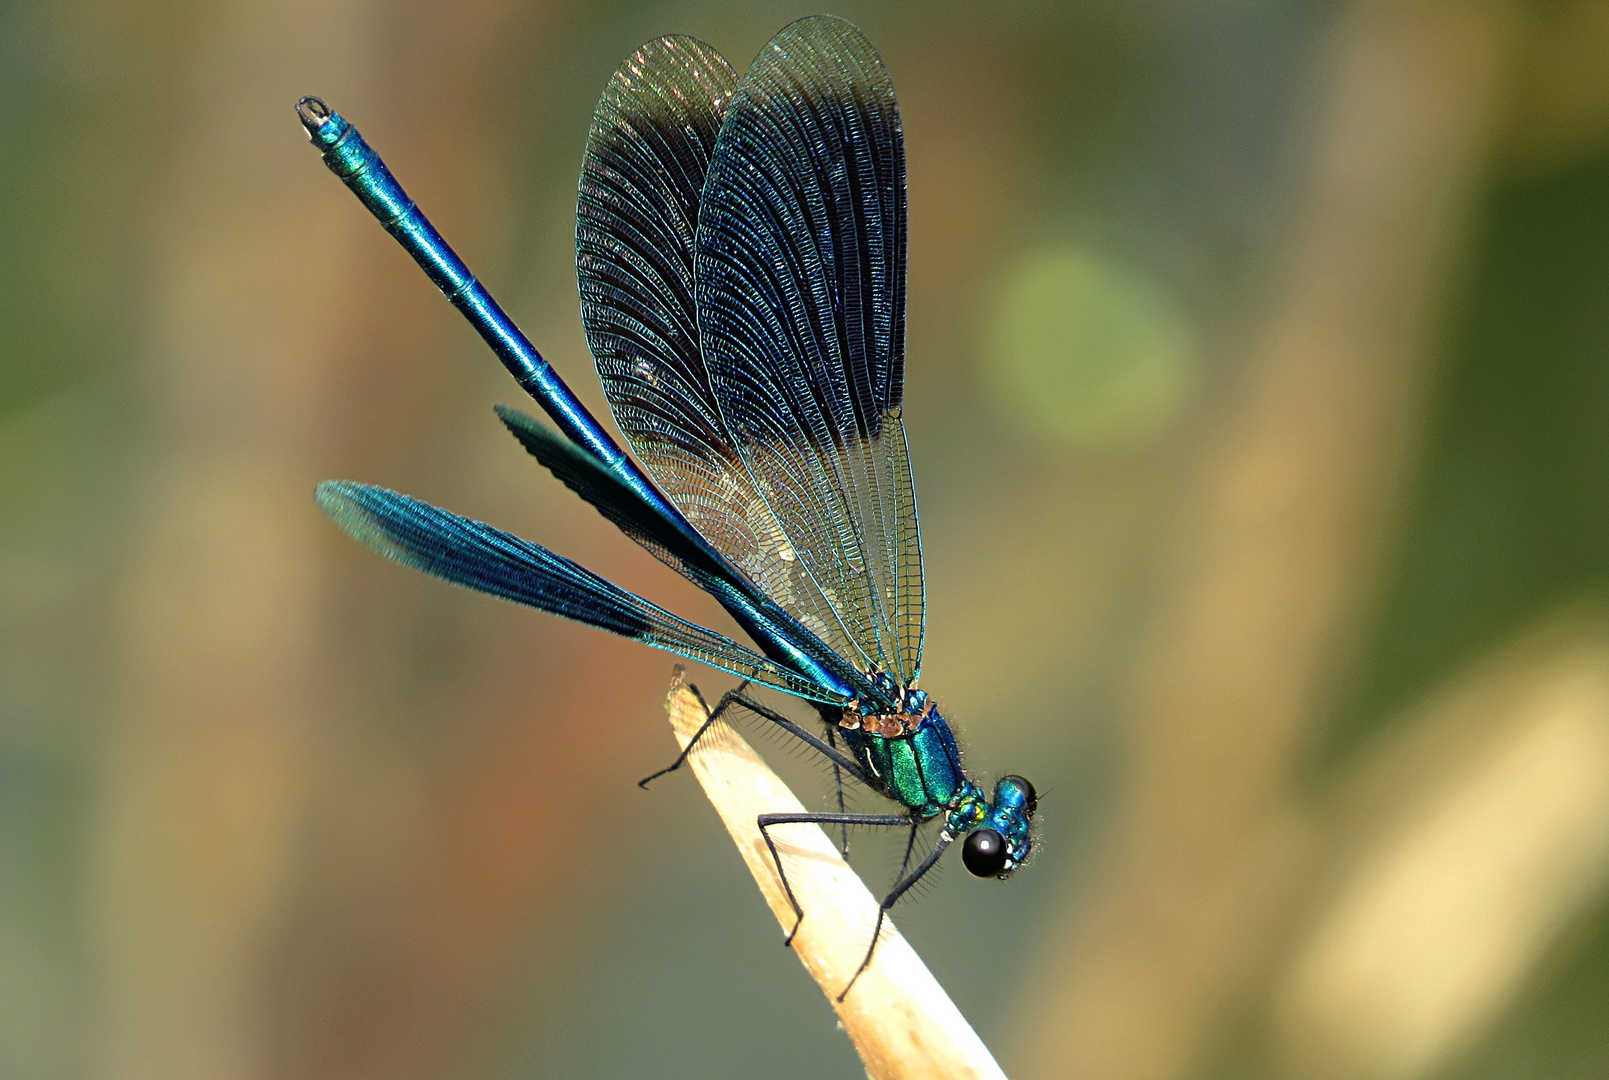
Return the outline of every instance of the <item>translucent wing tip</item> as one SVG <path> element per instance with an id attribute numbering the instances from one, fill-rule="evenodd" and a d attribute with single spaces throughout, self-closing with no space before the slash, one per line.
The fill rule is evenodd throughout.
<path id="1" fill-rule="evenodd" d="M 768 45 L 774 49 L 785 49 L 790 41 L 803 38 L 808 39 L 835 38 L 853 46 L 854 50 L 875 57 L 879 55 L 868 37 L 856 24 L 837 16 L 826 14 L 820 14 L 800 18 L 785 26 L 773 36 Z"/>
<path id="2" fill-rule="evenodd" d="M 536 419 L 520 410 L 501 404 L 495 404 L 494 412 L 516 438 L 528 446 L 533 439 L 540 439 L 545 442 L 548 433 Z"/>
<path id="3" fill-rule="evenodd" d="M 350 481 L 338 480 L 321 482 L 315 489 L 314 497 L 319 506 L 343 531 L 371 549 L 395 561 L 422 568 L 423 562 L 410 549 L 398 543 L 396 532 L 389 527 L 388 512 L 408 497 L 384 489 Z"/>
<path id="4" fill-rule="evenodd" d="M 816 93 L 847 90 L 848 86 L 840 82 L 835 88 L 830 84 L 842 80 L 861 86 L 854 94 L 868 93 L 885 98 L 897 127 L 899 121 L 890 72 L 877 48 L 860 28 L 847 20 L 831 15 L 817 15 L 802 18 L 786 26 L 771 38 L 756 60 L 756 67 L 776 65 L 804 70 L 817 68 L 816 77 L 835 70 L 838 76 L 813 87 Z"/>
<path id="5" fill-rule="evenodd" d="M 794 35 L 817 30 L 847 31 L 861 37 L 865 36 L 858 26 L 846 19 L 832 14 L 817 14 L 799 18 L 786 25 L 774 35 L 772 41 L 781 38 L 785 35 Z"/>
<path id="6" fill-rule="evenodd" d="M 314 497 L 320 508 L 334 521 L 346 529 L 348 520 L 355 514 L 359 514 L 357 496 L 365 487 L 352 481 L 338 480 L 320 482 L 315 488 Z"/>
<path id="7" fill-rule="evenodd" d="M 511 407 L 499 404 L 494 406 L 494 411 L 508 429 L 532 456 L 562 478 L 573 475 L 577 468 L 601 475 L 612 475 L 607 467 L 586 449 L 577 445 L 528 414 Z"/>
<path id="8" fill-rule="evenodd" d="M 680 58 L 682 67 L 690 71 L 706 71 L 712 67 L 730 71 L 730 66 L 722 55 L 712 46 L 698 38 L 687 35 L 671 34 L 652 39 L 637 48 L 615 73 L 617 80 L 642 75 L 641 67 L 659 54 L 666 54 Z"/>

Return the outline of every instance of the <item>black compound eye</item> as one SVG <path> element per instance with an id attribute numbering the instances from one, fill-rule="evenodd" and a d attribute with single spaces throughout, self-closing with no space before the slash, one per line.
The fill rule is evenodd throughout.
<path id="1" fill-rule="evenodd" d="M 1009 857 L 1005 840 L 996 830 L 984 828 L 971 832 L 963 843 L 962 857 L 965 868 L 972 875 L 981 878 L 997 877 L 1004 871 Z"/>

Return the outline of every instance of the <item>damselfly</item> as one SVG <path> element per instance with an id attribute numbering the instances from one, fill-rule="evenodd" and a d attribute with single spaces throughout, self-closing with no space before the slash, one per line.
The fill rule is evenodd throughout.
<path id="1" fill-rule="evenodd" d="M 318 486 L 318 503 L 351 535 L 388 557 L 450 581 L 654 645 L 744 678 L 711 712 L 710 724 L 735 704 L 777 725 L 824 757 L 835 771 L 900 804 L 899 813 L 868 814 L 836 813 L 764 814 L 758 820 L 799 922 L 804 920 L 769 830 L 788 823 L 909 828 L 906 865 L 880 906 L 863 972 L 887 911 L 961 837 L 963 864 L 976 877 L 1007 877 L 1029 857 L 1036 792 L 1022 777 L 1004 776 L 989 795 L 965 773 L 952 730 L 919 683 L 925 599 L 918 524 L 902 414 L 906 275 L 906 185 L 903 133 L 891 79 L 876 51 L 856 27 L 834 17 L 809 17 L 779 31 L 740 79 L 718 52 L 696 39 L 671 35 L 645 44 L 614 73 L 595 112 L 581 173 L 576 244 L 583 324 L 608 401 L 636 461 L 615 444 L 419 211 L 356 129 L 317 98 L 302 99 L 297 112 L 323 158 L 467 318 L 560 430 L 506 407 L 498 415 L 535 458 L 633 539 L 721 602 L 759 651 L 684 620 L 543 547 L 386 489 L 339 480 Z M 825 728 L 819 735 L 746 694 L 749 682 L 776 688 L 813 704 Z M 919 826 L 943 818 L 936 845 L 914 869 L 908 866 Z"/>

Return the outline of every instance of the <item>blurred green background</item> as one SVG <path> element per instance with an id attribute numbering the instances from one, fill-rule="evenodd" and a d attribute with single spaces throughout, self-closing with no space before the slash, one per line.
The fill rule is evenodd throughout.
<path id="1" fill-rule="evenodd" d="M 1041 854 L 1006 887 L 948 872 L 897 920 L 1014 1077 L 1479 1080 L 1609 1077 L 1609 81 L 1609 4 L 1601 0 L 1197 0 L 840 4 L 883 51 L 901 94 L 911 175 L 908 422 L 930 582 L 926 679 L 985 777 L 1021 770 L 1043 791 Z M 817 7 L 765 2 L 0 0 L 0 1076 L 17 1079 L 860 1076 L 828 1007 L 791 955 L 691 779 L 633 786 L 674 752 L 661 712 L 668 657 L 396 569 L 338 534 L 309 497 L 324 477 L 381 482 L 532 537 L 692 618 L 725 627 L 720 612 L 530 464 L 489 411 L 520 396 L 496 363 L 306 146 L 291 105 L 317 92 L 350 117 L 589 405 L 604 408 L 579 329 L 572 256 L 575 181 L 593 102 L 617 63 L 650 36 L 703 36 L 742 67 L 775 29 Z M 807 803 L 826 795 L 818 772 L 789 766 Z M 861 868 L 875 886 L 893 872 L 870 853 Z"/>

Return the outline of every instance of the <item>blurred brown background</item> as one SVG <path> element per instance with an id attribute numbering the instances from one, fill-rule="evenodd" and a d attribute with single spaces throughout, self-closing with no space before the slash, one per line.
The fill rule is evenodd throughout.
<path id="1" fill-rule="evenodd" d="M 1042 854 L 1007 887 L 948 873 L 898 920 L 1014 1077 L 1480 1080 L 1609 1077 L 1609 62 L 1606 0 L 1204 0 L 840 4 L 883 50 L 901 93 L 911 171 L 909 423 L 930 580 L 926 679 L 987 776 L 1022 770 L 1044 792 Z M 635 790 L 674 749 L 660 711 L 670 658 L 397 569 L 342 537 L 313 507 L 314 482 L 340 476 L 393 486 L 535 538 L 690 617 L 725 627 L 717 610 L 534 467 L 489 413 L 520 396 L 492 358 L 307 148 L 291 105 L 319 92 L 354 120 L 585 400 L 603 408 L 579 328 L 572 263 L 574 185 L 593 101 L 616 64 L 644 39 L 672 31 L 703 36 L 742 66 L 775 29 L 817 7 L 752 2 L 0 0 L 0 916 L 0 1076 L 22 1080 L 859 1076 L 825 1003 L 786 951 L 710 811 L 684 776 Z"/>

